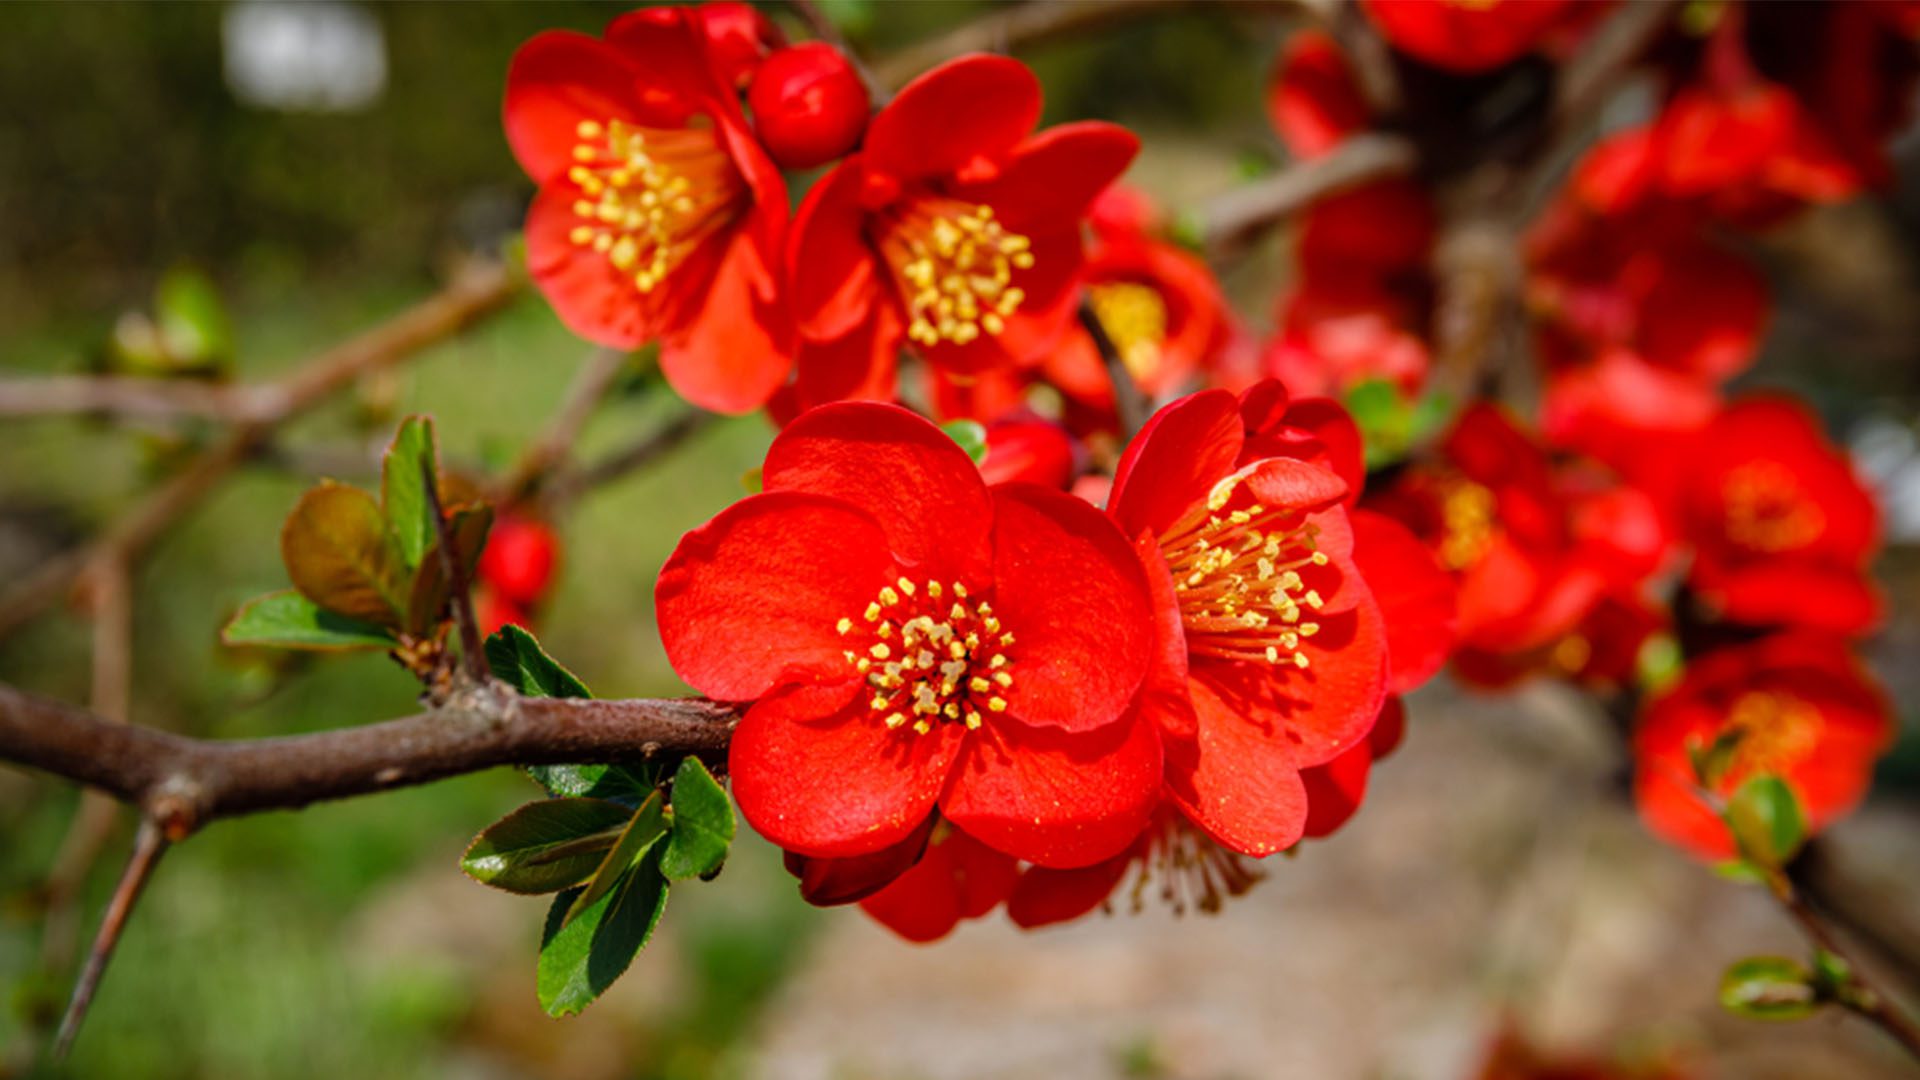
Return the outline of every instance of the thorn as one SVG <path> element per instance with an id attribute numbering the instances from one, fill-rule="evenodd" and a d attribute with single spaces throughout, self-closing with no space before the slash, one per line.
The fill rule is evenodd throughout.
<path id="1" fill-rule="evenodd" d="M 153 820 L 142 820 L 128 863 L 112 896 L 59 1028 L 53 1051 L 54 1061 L 65 1060 L 134 906 L 169 844 L 160 825 Z"/>
<path id="2" fill-rule="evenodd" d="M 423 460 L 421 466 L 423 485 L 434 527 L 442 570 L 447 580 L 449 598 L 460 634 L 464 666 L 468 675 L 476 685 L 483 685 L 492 677 L 483 653 L 482 638 L 472 604 L 469 588 L 459 565 L 449 524 L 446 519 L 437 488 L 437 478 L 428 462 Z"/>

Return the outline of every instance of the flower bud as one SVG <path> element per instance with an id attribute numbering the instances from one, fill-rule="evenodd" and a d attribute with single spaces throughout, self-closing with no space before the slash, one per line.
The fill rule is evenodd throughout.
<path id="1" fill-rule="evenodd" d="M 541 599 L 551 581 L 557 555 L 558 541 L 550 529 L 540 522 L 504 514 L 494 525 L 479 563 L 478 576 L 493 587 L 511 607 L 531 605 Z"/>
<path id="2" fill-rule="evenodd" d="M 756 71 L 747 96 L 759 137 L 771 157 L 782 167 L 800 169 L 824 164 L 852 150 L 866 128 L 870 104 L 866 87 L 848 59 L 830 44 L 812 42 L 774 51 Z"/>

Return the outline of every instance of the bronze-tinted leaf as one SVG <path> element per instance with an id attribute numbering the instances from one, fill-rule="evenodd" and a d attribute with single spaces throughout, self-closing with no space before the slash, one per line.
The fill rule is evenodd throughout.
<path id="1" fill-rule="evenodd" d="M 317 606 L 337 614 L 385 626 L 397 626 L 406 607 L 404 562 L 394 545 L 377 502 L 366 491 L 325 480 L 303 496 L 285 522 L 281 539 L 283 557 L 292 585 Z"/>
<path id="2" fill-rule="evenodd" d="M 406 629 L 416 635 L 424 635 L 440 619 L 451 593 L 443 570 L 437 540 L 428 547 L 412 582 L 407 612 Z M 479 557 L 492 521 L 492 508 L 482 503 L 453 508 L 449 513 L 449 531 L 453 538 L 463 579 L 471 586 Z"/>

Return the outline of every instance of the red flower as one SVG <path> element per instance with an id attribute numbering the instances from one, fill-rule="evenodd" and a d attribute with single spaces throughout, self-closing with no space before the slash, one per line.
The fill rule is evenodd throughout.
<path id="1" fill-rule="evenodd" d="M 1133 910 L 1138 913 L 1150 888 L 1178 914 L 1190 908 L 1210 913 L 1218 911 L 1226 899 L 1243 894 L 1266 875 L 1242 856 L 1218 844 L 1170 806 L 1164 806 L 1128 851 L 1088 867 L 1062 870 L 1029 866 L 1020 872 L 1006 900 L 1009 917 L 1016 925 L 1029 929 L 1078 919 L 1103 905 L 1131 877 L 1130 898 Z"/>
<path id="2" fill-rule="evenodd" d="M 1712 612 L 1731 621 L 1760 626 L 1800 626 L 1846 634 L 1862 633 L 1875 625 L 1881 616 L 1881 600 L 1865 569 L 1878 544 L 1878 514 L 1872 495 L 1855 474 L 1846 455 L 1826 440 L 1816 419 L 1790 398 L 1755 395 L 1731 405 L 1683 450 L 1685 466 L 1673 501 L 1696 553 L 1689 583 Z"/>
<path id="3" fill-rule="evenodd" d="M 1540 446 L 1496 408 L 1482 403 L 1468 408 L 1441 446 L 1445 464 L 1411 469 L 1390 489 L 1369 497 L 1369 505 L 1401 521 L 1426 542 L 1459 583 L 1459 639 L 1464 646 L 1497 653 L 1523 653 L 1548 645 L 1572 631 L 1608 590 L 1631 587 L 1656 571 L 1669 546 L 1656 503 L 1644 494 L 1578 468 L 1557 468 Z"/>
<path id="4" fill-rule="evenodd" d="M 542 522 L 510 512 L 503 512 L 491 528 L 477 567 L 477 577 L 497 590 L 504 599 L 520 605 L 534 605 L 544 596 L 551 581 L 558 558 L 559 542 L 551 529 Z"/>
<path id="5" fill-rule="evenodd" d="M 1581 5 L 1568 0 L 1362 0 L 1362 8 L 1394 47 L 1426 63 L 1456 73 L 1470 74 L 1500 67 L 1534 49 L 1570 15 L 1578 16 Z"/>
<path id="6" fill-rule="evenodd" d="M 1159 660 L 1143 697 L 1143 708 L 1159 725 L 1167 746 L 1167 791 L 1176 806 L 1217 841 L 1235 851 L 1258 856 L 1288 848 L 1301 837 L 1308 809 L 1299 770 L 1328 762 L 1363 738 L 1379 712 L 1386 688 L 1386 647 L 1380 611 L 1352 559 L 1352 531 L 1343 505 L 1350 485 L 1325 467 L 1273 454 L 1277 386 L 1248 393 L 1249 424 L 1239 400 L 1220 390 L 1185 397 L 1157 413 L 1129 446 L 1117 470 L 1109 512 L 1142 554 L 1157 612 Z"/>
<path id="7" fill-rule="evenodd" d="M 610 24 L 603 41 L 563 30 L 541 33 L 516 52 L 508 74 L 503 121 L 515 156 L 541 189 L 527 217 L 528 270 L 563 322 L 582 337 L 621 349 L 659 340 L 663 372 L 680 394 L 701 407 L 735 413 L 757 409 L 786 378 L 790 365 L 786 316 L 777 304 L 775 271 L 788 210 L 784 181 L 752 137 L 732 83 L 719 75 L 742 38 L 710 35 L 707 19 L 688 8 L 653 8 L 625 15 Z"/>
<path id="8" fill-rule="evenodd" d="M 923 855 L 913 866 L 879 890 L 860 900 L 861 910 L 910 942 L 931 942 L 947 936 L 961 920 L 983 917 L 1004 902 L 1013 890 L 1018 873 L 1016 860 L 982 843 L 945 822 L 937 824 Z"/>
<path id="9" fill-rule="evenodd" d="M 1725 734 L 1739 736 L 1721 774 L 1711 778 L 1710 792 L 1724 800 L 1751 776 L 1776 775 L 1793 789 L 1814 832 L 1852 811 L 1869 787 L 1873 762 L 1887 747 L 1894 731 L 1884 694 L 1838 640 L 1812 635 L 1782 635 L 1707 655 L 1690 663 L 1681 683 L 1645 707 L 1635 738 L 1636 798 L 1644 822 L 1657 834 L 1707 860 L 1724 860 L 1737 855 L 1734 839 L 1712 806 L 1701 795 L 1693 755 L 1707 751 Z"/>
<path id="10" fill-rule="evenodd" d="M 1083 271 L 1088 303 L 1113 342 L 1134 381 L 1150 399 L 1176 391 L 1205 369 L 1232 333 L 1232 315 L 1208 265 L 1187 252 L 1156 238 L 1150 230 L 1151 218 L 1119 225 L 1128 215 L 1100 212 L 1100 204 L 1116 201 L 1138 205 L 1143 199 L 1126 189 L 1115 186 L 1096 203 L 1096 237 Z M 1110 430 L 1114 427 L 1112 386 L 1102 358 L 1090 336 L 1076 325 L 1051 349 L 1038 358 L 1040 376 L 1091 414 L 1084 427 Z"/>
<path id="11" fill-rule="evenodd" d="M 975 55 L 949 62 L 916 79 L 872 119 L 862 148 L 820 179 L 797 214 L 787 264 L 800 331 L 812 341 L 836 340 L 888 312 L 913 348 L 936 366 L 959 372 L 979 372 L 1036 357 L 1056 339 L 1072 315 L 1074 283 L 1082 261 L 1080 228 L 1091 201 L 1128 165 L 1138 140 L 1123 129 L 1097 121 L 1063 125 L 1031 136 L 1040 111 L 1040 85 L 1028 69 L 1010 58 Z"/>
<path id="12" fill-rule="evenodd" d="M 986 457 L 980 462 L 981 473 L 989 484 L 1024 482 L 1062 490 L 1069 488 L 1079 472 L 1077 445 L 1065 429 L 1053 422 L 1029 415 L 1003 418 L 986 427 Z"/>
<path id="13" fill-rule="evenodd" d="M 1279 335 L 1269 343 L 1263 361 L 1265 373 L 1301 393 L 1335 395 L 1366 381 L 1387 380 L 1406 394 L 1416 394 L 1424 382 L 1431 362 L 1424 331 L 1425 306 L 1372 274 L 1311 273 L 1281 302 Z"/>
<path id="14" fill-rule="evenodd" d="M 1349 136 L 1369 127 L 1372 113 L 1339 47 L 1330 35 L 1314 29 L 1291 34 L 1269 79 L 1265 101 L 1270 122 L 1294 156 L 1307 161 L 1330 152 Z"/>
<path id="15" fill-rule="evenodd" d="M 747 822 L 782 847 L 806 856 L 836 858 L 874 853 L 909 838 L 933 810 L 992 847 L 1039 864 L 1072 865 L 1107 857 L 1137 836 L 1157 794 L 1161 757 L 1156 732 L 1133 708 L 1152 646 L 1151 611 L 1138 563 L 1125 541 L 1097 511 L 1064 493 L 1018 484 L 988 489 L 971 459 L 932 424 L 896 406 L 849 402 L 813 410 L 786 427 L 767 452 L 763 493 L 741 501 L 683 539 L 659 577 L 655 596 L 664 648 L 677 672 L 700 691 L 719 700 L 753 701 L 733 738 L 728 769 Z"/>

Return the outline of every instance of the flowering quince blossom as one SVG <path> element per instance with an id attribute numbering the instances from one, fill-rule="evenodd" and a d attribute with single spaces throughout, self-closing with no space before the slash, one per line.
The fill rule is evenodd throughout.
<path id="1" fill-rule="evenodd" d="M 1482 403 L 1469 408 L 1440 446 L 1444 464 L 1415 466 L 1389 489 L 1369 496 L 1369 505 L 1403 523 L 1426 542 L 1459 584 L 1458 632 L 1462 646 L 1498 653 L 1523 653 L 1553 644 L 1576 628 L 1605 594 L 1640 583 L 1658 570 L 1666 555 L 1668 535 L 1655 501 L 1637 489 L 1577 470 L 1557 469 L 1545 450 L 1495 407 Z"/>
<path id="2" fill-rule="evenodd" d="M 787 377 L 791 366 L 790 325 L 778 295 L 777 276 L 788 207 L 784 179 L 755 140 L 738 101 L 738 85 L 756 40 L 731 6 L 647 8 L 615 19 L 601 40 L 564 30 L 539 33 L 516 53 L 509 70 L 504 105 L 505 130 L 516 159 L 541 188 L 528 215 L 526 234 L 528 270 L 565 325 L 587 339 L 620 349 L 658 340 L 662 372 L 679 393 L 698 406 L 732 414 L 756 410 Z"/>
<path id="3" fill-rule="evenodd" d="M 491 527 L 476 568 L 476 614 L 481 627 L 488 635 L 509 624 L 531 627 L 533 612 L 540 606 L 552 582 L 560 552 L 559 538 L 546 523 L 520 513 L 504 510 Z"/>
<path id="4" fill-rule="evenodd" d="M 1156 728 L 1134 707 L 1152 647 L 1151 611 L 1142 571 L 1127 542 L 1098 511 L 1065 493 L 1020 483 L 989 488 L 968 456 L 933 424 L 895 406 L 847 402 L 809 411 L 774 439 L 763 468 L 764 488 L 686 536 L 661 573 L 656 594 L 663 644 L 676 672 L 714 699 L 752 702 L 733 737 L 728 768 L 743 815 L 764 836 L 804 858 L 868 856 L 910 839 L 933 811 L 996 850 L 1045 866 L 1091 863 L 1124 848 L 1143 827 L 1158 791 L 1162 760 Z"/>
<path id="5" fill-rule="evenodd" d="M 1082 254 L 1081 225 L 1090 204 L 1125 168 L 1137 150 L 1137 139 L 1122 128 L 1101 122 L 1072 123 L 1031 135 L 1041 108 L 1040 84 L 1025 66 L 1009 58 L 975 55 L 945 63 L 911 82 L 871 120 L 863 145 L 817 182 L 796 215 L 787 262 L 799 331 L 812 342 L 834 341 L 877 321 L 882 353 L 890 357 L 902 338 L 932 365 L 960 374 L 978 373 L 1036 357 L 1059 337 L 1072 315 Z"/>
<path id="6" fill-rule="evenodd" d="M 1758 395 L 1733 403 L 1683 449 L 1689 462 L 1671 499 L 1695 554 L 1688 581 L 1713 616 L 1745 625 L 1803 627 L 1850 635 L 1870 631 L 1881 619 L 1882 601 L 1866 570 L 1878 544 L 1878 507 L 1843 452 L 1827 441 L 1816 419 L 1790 398 Z"/>
<path id="7" fill-rule="evenodd" d="M 1736 738 L 1720 774 L 1707 777 L 1706 790 L 1725 800 L 1751 776 L 1776 775 L 1793 790 L 1813 832 L 1850 812 L 1868 790 L 1874 761 L 1889 747 L 1895 731 L 1883 694 L 1839 639 L 1805 633 L 1780 635 L 1710 653 L 1690 663 L 1681 682 L 1645 707 L 1634 738 L 1636 803 L 1650 830 L 1706 860 L 1723 861 L 1738 854 L 1733 836 L 1706 797 L 1694 763 L 1724 737 Z"/>
<path id="8" fill-rule="evenodd" d="M 1353 561 L 1353 531 L 1343 504 L 1350 484 L 1330 468 L 1274 453 L 1279 440 L 1261 422 L 1251 437 L 1238 400 L 1226 391 L 1203 391 L 1156 412 L 1127 449 L 1116 472 L 1109 513 L 1140 551 L 1154 599 L 1159 655 L 1142 702 L 1166 741 L 1168 798 L 1196 824 L 1226 848 L 1258 857 L 1291 847 L 1303 834 L 1308 805 L 1299 770 L 1328 762 L 1363 739 L 1379 713 L 1386 693 L 1387 646 L 1379 607 Z M 1275 412 L 1275 383 L 1246 399 L 1262 418 Z"/>

